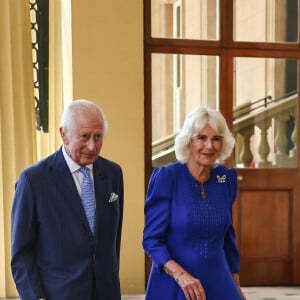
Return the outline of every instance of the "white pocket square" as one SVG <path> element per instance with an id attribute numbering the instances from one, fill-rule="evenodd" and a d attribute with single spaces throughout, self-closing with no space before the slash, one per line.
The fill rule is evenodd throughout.
<path id="1" fill-rule="evenodd" d="M 119 196 L 113 192 L 110 194 L 110 197 L 108 201 L 110 203 L 118 200 Z"/>

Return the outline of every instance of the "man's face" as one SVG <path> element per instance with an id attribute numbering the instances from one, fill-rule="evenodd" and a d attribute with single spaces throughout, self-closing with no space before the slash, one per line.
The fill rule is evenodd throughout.
<path id="1" fill-rule="evenodd" d="M 84 166 L 92 163 L 96 160 L 100 153 L 102 147 L 103 141 L 103 133 L 104 129 L 102 120 L 95 114 L 86 112 L 82 113 L 78 113 L 75 117 L 76 118 L 75 123 L 73 130 L 67 133 L 60 127 L 60 131 L 64 144 L 67 154 L 77 163 L 82 166 Z"/>

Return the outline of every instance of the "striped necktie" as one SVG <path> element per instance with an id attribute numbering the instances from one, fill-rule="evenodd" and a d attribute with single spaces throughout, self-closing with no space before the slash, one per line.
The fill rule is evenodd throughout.
<path id="1" fill-rule="evenodd" d="M 81 167 L 79 171 L 83 173 L 83 178 L 81 188 L 81 196 L 82 202 L 91 230 L 94 235 L 94 231 L 95 211 L 95 199 L 94 188 L 92 180 L 89 174 L 89 170 L 85 167 Z"/>

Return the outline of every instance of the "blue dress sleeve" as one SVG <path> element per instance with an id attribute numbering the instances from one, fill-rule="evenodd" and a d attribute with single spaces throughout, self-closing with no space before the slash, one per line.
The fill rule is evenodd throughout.
<path id="1" fill-rule="evenodd" d="M 168 228 L 170 220 L 170 209 L 171 205 L 173 180 L 172 179 L 171 172 L 165 167 L 161 167 L 154 170 L 149 181 L 144 211 L 145 215 L 145 225 L 143 235 L 143 245 L 144 249 L 151 259 L 154 266 L 161 270 L 164 264 L 172 258 L 168 250 L 166 241 Z"/>
<path id="2" fill-rule="evenodd" d="M 236 242 L 236 238 L 235 231 L 233 226 L 232 209 L 233 204 L 236 199 L 237 193 L 237 174 L 235 169 L 231 168 L 228 173 L 227 182 L 228 187 L 230 196 L 231 204 L 231 223 L 224 240 L 224 249 L 229 267 L 231 271 L 231 273 L 238 273 L 239 271 L 239 262 L 240 264 L 239 253 L 238 248 Z"/>

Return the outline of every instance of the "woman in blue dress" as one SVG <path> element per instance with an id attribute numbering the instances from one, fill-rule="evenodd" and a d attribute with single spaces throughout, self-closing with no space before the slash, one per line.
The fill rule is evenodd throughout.
<path id="1" fill-rule="evenodd" d="M 222 163 L 231 155 L 234 144 L 234 138 L 230 132 L 223 116 L 216 110 L 205 108 L 196 108 L 187 116 L 182 129 L 175 139 L 175 152 L 178 162 L 154 169 L 149 182 L 146 198 L 145 209 L 145 226 L 143 236 L 143 246 L 152 261 L 152 265 L 146 289 L 146 300 L 179 300 L 183 299 L 212 300 L 238 300 L 245 299 L 239 283 L 239 257 L 232 220 L 232 206 L 235 200 L 237 192 L 237 175 L 234 169 L 225 167 Z"/>

